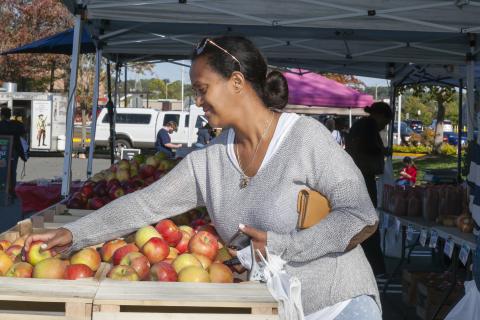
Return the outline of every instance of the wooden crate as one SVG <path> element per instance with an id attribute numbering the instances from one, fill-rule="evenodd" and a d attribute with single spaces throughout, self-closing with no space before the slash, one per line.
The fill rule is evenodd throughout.
<path id="1" fill-rule="evenodd" d="M 456 304 L 459 301 L 460 297 L 464 295 L 464 291 L 463 286 L 457 285 L 453 291 L 445 302 L 436 318 L 433 319 L 434 313 L 437 309 L 443 299 L 445 294 L 447 293 L 447 289 L 440 289 L 435 285 L 428 285 L 422 281 L 419 281 L 417 285 L 417 299 L 416 312 L 418 316 L 422 319 L 427 320 L 437 320 L 443 319 L 448 313 L 452 306 Z"/>
<path id="2" fill-rule="evenodd" d="M 71 320 L 90 320 L 91 318 L 94 297 L 99 285 L 99 281 L 105 278 L 109 267 L 108 264 L 103 263 L 93 278 L 77 280 L 64 280 L 0 277 L 0 320 L 44 320 L 48 319 Z M 39 221 L 34 219 L 25 219 L 9 230 L 0 235 L 0 239 L 5 239 L 13 242 L 19 237 L 25 236 L 32 233 L 42 232 L 48 229 L 51 224 L 47 223 L 43 225 L 38 225 Z M 36 227 L 33 221 L 36 221 Z"/>
<path id="3" fill-rule="evenodd" d="M 153 319 L 157 320 L 166 319 L 173 320 L 186 319 L 190 320 L 194 319 L 225 320 L 223 319 L 269 320 L 278 319 L 277 310 L 277 303 L 273 298 L 264 284 L 256 283 L 223 284 L 205 283 L 150 282 L 126 282 L 107 279 L 101 281 L 100 285 L 94 300 L 93 315 L 92 320 L 130 320 L 137 319 L 148 320 Z"/>

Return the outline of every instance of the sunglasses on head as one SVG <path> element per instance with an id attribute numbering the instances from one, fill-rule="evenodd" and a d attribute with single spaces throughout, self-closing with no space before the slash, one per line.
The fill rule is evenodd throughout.
<path id="1" fill-rule="evenodd" d="M 228 55 L 236 62 L 237 62 L 241 70 L 242 66 L 242 65 L 240 62 L 235 56 L 230 53 L 225 49 L 216 43 L 212 40 L 208 38 L 204 38 L 204 39 L 200 41 L 197 45 L 195 50 L 196 54 L 196 55 L 200 55 L 204 50 L 207 44 L 210 44 L 214 46 L 222 51 Z"/>

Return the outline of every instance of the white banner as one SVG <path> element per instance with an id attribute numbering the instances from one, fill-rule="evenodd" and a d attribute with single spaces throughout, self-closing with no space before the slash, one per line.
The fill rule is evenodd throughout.
<path id="1" fill-rule="evenodd" d="M 32 102 L 31 127 L 31 149 L 37 149 L 50 150 L 51 144 L 51 139 L 52 131 L 51 133 L 52 101 L 41 101 L 35 100 Z"/>

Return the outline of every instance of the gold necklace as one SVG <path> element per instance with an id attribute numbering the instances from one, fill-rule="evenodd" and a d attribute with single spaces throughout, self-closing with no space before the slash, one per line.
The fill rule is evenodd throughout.
<path id="1" fill-rule="evenodd" d="M 248 171 L 248 170 L 252 164 L 255 158 L 260 145 L 266 135 L 266 134 L 269 130 L 274 118 L 274 114 L 272 111 L 272 116 L 270 120 L 264 129 L 264 130 L 258 142 L 251 160 L 250 161 L 244 171 Z M 250 177 L 247 176 L 242 168 L 241 160 L 240 157 L 238 149 L 238 143 L 237 141 L 236 148 L 236 154 L 238 161 L 239 166 L 241 175 L 240 182 L 240 188 L 242 189 L 247 187 L 250 180 Z"/>

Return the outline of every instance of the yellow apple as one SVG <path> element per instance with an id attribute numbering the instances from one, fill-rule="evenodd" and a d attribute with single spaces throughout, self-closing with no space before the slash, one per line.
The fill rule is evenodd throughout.
<path id="1" fill-rule="evenodd" d="M 136 232 L 135 237 L 135 242 L 137 246 L 137 247 L 141 249 L 145 243 L 149 241 L 150 239 L 155 237 L 163 239 L 159 232 L 152 226 L 146 226 L 141 228 Z"/>
<path id="2" fill-rule="evenodd" d="M 101 258 L 99 253 L 95 249 L 90 247 L 91 248 L 85 248 L 79 251 L 73 255 L 70 259 L 70 263 L 73 264 L 84 264 L 88 266 L 93 272 L 97 271 L 99 267 L 101 262 Z"/>
<path id="3" fill-rule="evenodd" d="M 186 253 L 179 255 L 174 261 L 173 259 L 172 265 L 177 273 L 178 274 L 183 268 L 191 266 L 195 266 L 203 268 L 201 263 L 194 255 Z"/>
<path id="4" fill-rule="evenodd" d="M 37 263 L 34 267 L 33 274 L 32 273 L 33 278 L 54 279 L 63 279 L 65 272 L 66 268 L 70 263 L 66 260 L 62 260 L 57 258 L 48 258 L 41 261 Z"/>
<path id="5" fill-rule="evenodd" d="M 10 269 L 13 264 L 13 262 L 9 255 L 3 251 L 0 251 L 0 276 L 2 276 Z"/>
<path id="6" fill-rule="evenodd" d="M 209 273 L 204 269 L 200 266 L 190 266 L 183 268 L 178 275 L 178 281 L 181 282 L 210 282 L 210 280 Z"/>

